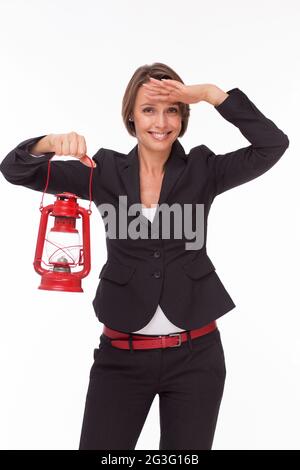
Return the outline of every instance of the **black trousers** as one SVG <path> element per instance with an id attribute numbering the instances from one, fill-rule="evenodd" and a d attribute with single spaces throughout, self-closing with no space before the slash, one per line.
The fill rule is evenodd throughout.
<path id="1" fill-rule="evenodd" d="M 189 340 L 177 347 L 130 351 L 116 348 L 110 344 L 110 339 L 102 333 L 99 348 L 94 350 L 94 362 L 90 371 L 90 378 L 85 407 L 79 449 L 110 450 L 134 450 L 155 395 L 159 394 L 160 432 L 159 450 L 211 450 L 224 386 L 226 372 L 224 354 L 219 329 L 212 332 L 200 337 Z"/>

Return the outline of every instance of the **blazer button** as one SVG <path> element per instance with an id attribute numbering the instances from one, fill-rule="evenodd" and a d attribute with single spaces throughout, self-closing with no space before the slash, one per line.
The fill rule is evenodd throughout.
<path id="1" fill-rule="evenodd" d="M 161 276 L 161 272 L 159 271 L 155 271 L 153 274 L 154 277 L 156 278 L 160 278 Z"/>
<path id="2" fill-rule="evenodd" d="M 159 250 L 155 250 L 153 255 L 155 258 L 159 258 L 161 255 L 160 251 Z"/>

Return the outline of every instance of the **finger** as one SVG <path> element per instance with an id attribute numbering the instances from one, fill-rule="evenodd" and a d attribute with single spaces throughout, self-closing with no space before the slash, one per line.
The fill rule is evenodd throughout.
<path id="1" fill-rule="evenodd" d="M 166 96 L 170 98 L 170 100 L 175 99 L 179 96 L 179 94 L 177 90 L 171 89 L 162 89 L 158 91 L 147 90 L 145 93 L 145 95 L 153 96 L 158 95 Z"/>
<path id="2" fill-rule="evenodd" d="M 165 87 L 161 86 L 153 85 L 143 84 L 144 89 L 147 90 L 158 91 L 162 89 L 165 89 Z"/>
<path id="3" fill-rule="evenodd" d="M 149 81 L 143 84 L 143 86 L 148 87 L 159 87 L 159 88 L 167 86 L 166 85 L 166 83 L 159 80 L 151 81 L 153 80 Z"/>
<path id="4" fill-rule="evenodd" d="M 154 84 L 153 85 L 157 84 L 158 85 L 162 85 L 167 81 L 164 79 L 159 80 L 152 77 L 150 77 L 150 83 Z"/>
<path id="5" fill-rule="evenodd" d="M 147 97 L 147 93 L 149 95 L 162 95 L 167 96 L 171 94 L 172 92 L 172 90 L 163 89 L 151 90 L 150 89 L 144 92 Z"/>
<path id="6" fill-rule="evenodd" d="M 63 140 L 62 151 L 64 156 L 66 156 L 70 155 L 70 148 L 69 137 L 66 135 L 63 136 Z"/>
<path id="7" fill-rule="evenodd" d="M 170 101 L 170 99 L 168 95 L 165 96 L 165 95 L 152 94 L 147 96 L 153 101 L 158 102 L 166 102 Z"/>
<path id="8" fill-rule="evenodd" d="M 170 100 L 169 96 L 164 95 L 160 95 L 156 94 L 154 95 L 149 95 L 148 97 L 151 101 L 155 103 L 156 102 L 170 102 Z"/>
<path id="9" fill-rule="evenodd" d="M 91 163 L 87 156 L 86 155 L 80 158 L 80 162 L 86 166 L 90 167 L 93 166 L 94 169 L 96 166 L 95 162 L 92 161 L 92 165 L 91 164 Z"/>
<path id="10" fill-rule="evenodd" d="M 62 145 L 63 143 L 62 139 L 57 139 L 55 143 L 55 153 L 56 155 L 61 156 L 63 155 Z"/>
<path id="11" fill-rule="evenodd" d="M 83 136 L 79 136 L 78 141 L 78 152 L 77 152 L 80 157 L 84 156 L 87 152 L 86 144 L 85 139 Z"/>
<path id="12" fill-rule="evenodd" d="M 172 86 L 178 87 L 179 85 L 179 87 L 183 85 L 182 83 L 177 81 L 178 80 L 166 79 L 161 79 L 162 83 Z"/>
<path id="13" fill-rule="evenodd" d="M 151 82 L 152 81 L 153 83 L 157 82 L 155 83 L 160 83 L 160 80 L 153 78 L 155 77 L 151 77 L 149 78 Z"/>
<path id="14" fill-rule="evenodd" d="M 151 86 L 145 85 L 144 90 L 145 88 L 146 92 L 152 92 L 159 93 L 161 92 L 166 93 L 170 93 L 175 91 L 177 92 L 179 91 L 178 88 L 174 88 L 174 86 L 170 86 L 166 85 L 162 86 L 150 85 Z"/>
<path id="15" fill-rule="evenodd" d="M 184 102 L 184 90 L 182 89 L 171 87 L 160 88 L 159 92 L 153 91 L 151 89 L 147 89 L 146 94 L 149 93 L 149 97 L 150 95 L 151 97 L 156 95 L 163 94 L 164 96 L 168 96 L 168 100 L 171 102 Z"/>
<path id="16" fill-rule="evenodd" d="M 70 142 L 70 155 L 75 157 L 77 155 L 77 151 L 78 147 L 77 139 L 73 137 L 71 137 Z"/>
<path id="17" fill-rule="evenodd" d="M 167 85 L 167 83 L 159 80 L 155 81 L 150 81 L 143 84 L 146 87 L 157 87 L 161 88 L 162 87 L 166 87 Z"/>
<path id="18" fill-rule="evenodd" d="M 181 94 L 184 93 L 185 89 L 185 85 L 182 84 L 177 82 L 173 81 L 173 83 L 169 83 L 166 87 L 168 90 L 174 92 L 172 93 L 177 93 Z"/>
<path id="19" fill-rule="evenodd" d="M 89 166 L 89 161 L 86 156 L 83 156 L 79 158 L 80 163 L 84 164 L 85 166 Z"/>
<path id="20" fill-rule="evenodd" d="M 173 88 L 181 88 L 183 84 L 182 83 L 177 81 L 178 80 L 168 79 L 163 79 L 159 80 L 153 79 L 152 84 L 155 85 L 165 86 L 169 86 Z"/>

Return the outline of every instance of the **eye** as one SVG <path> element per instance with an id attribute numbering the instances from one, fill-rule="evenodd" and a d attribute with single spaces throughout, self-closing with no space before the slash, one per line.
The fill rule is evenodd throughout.
<path id="1" fill-rule="evenodd" d="M 144 108 L 143 111 L 143 112 L 147 112 L 153 110 L 153 108 L 151 107 L 146 107 L 148 108 Z M 168 109 L 173 111 L 171 112 L 176 112 L 177 114 L 178 110 L 176 107 L 171 107 Z"/>

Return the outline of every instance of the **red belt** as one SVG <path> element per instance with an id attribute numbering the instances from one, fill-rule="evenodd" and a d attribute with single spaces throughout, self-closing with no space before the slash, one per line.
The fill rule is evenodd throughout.
<path id="1" fill-rule="evenodd" d="M 122 349 L 130 349 L 130 340 L 132 345 L 132 349 L 146 349 L 157 348 L 178 347 L 184 342 L 188 340 L 188 332 L 184 332 L 165 335 L 159 335 L 155 336 L 125 333 L 110 328 L 104 325 L 103 332 L 104 335 L 112 339 L 111 344 L 113 346 Z M 216 320 L 198 329 L 189 330 L 189 332 L 191 339 L 204 335 L 213 331 L 217 328 Z"/>

